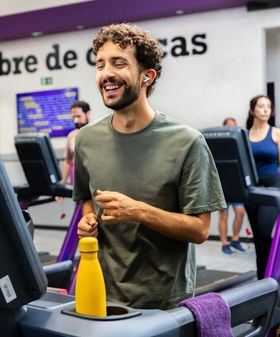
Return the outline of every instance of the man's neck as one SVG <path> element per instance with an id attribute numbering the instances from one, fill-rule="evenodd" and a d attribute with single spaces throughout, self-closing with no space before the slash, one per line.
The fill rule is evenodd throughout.
<path id="1" fill-rule="evenodd" d="M 122 133 L 131 133 L 139 131 L 143 129 L 150 124 L 153 119 L 155 115 L 155 111 L 147 104 L 133 104 L 128 107 L 122 110 L 114 111 L 112 120 L 112 124 L 115 130 Z"/>

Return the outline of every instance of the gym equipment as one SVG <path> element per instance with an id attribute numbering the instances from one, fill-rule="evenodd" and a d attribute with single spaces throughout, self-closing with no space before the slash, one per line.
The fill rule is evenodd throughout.
<path id="1" fill-rule="evenodd" d="M 260 187 L 256 186 L 258 178 L 252 153 L 246 131 L 239 127 L 219 127 L 215 128 L 204 129 L 203 134 L 214 158 L 219 174 L 225 198 L 227 202 L 245 202 L 249 200 L 257 204 L 275 206 L 280 214 L 280 193 L 279 189 L 275 188 Z M 280 222 L 280 217 L 278 216 L 272 248 L 273 252 L 269 259 L 266 271 L 266 277 L 274 277 L 279 283 L 280 279 L 280 259 L 277 259 L 278 253 L 280 255 L 280 248 L 278 235 Z"/>
<path id="2" fill-rule="evenodd" d="M 19 202 L 22 208 L 25 209 L 31 206 L 47 203 L 55 200 L 56 196 L 72 198 L 72 186 L 59 184 L 61 177 L 59 166 L 48 136 L 42 133 L 36 134 L 23 134 L 15 136 L 15 144 L 16 150 L 27 180 L 28 186 L 20 187 L 15 187 Z M 81 217 L 81 208 L 77 203 L 74 212 L 60 251 L 56 261 L 61 262 L 66 260 L 70 260 L 74 261 L 74 258 L 78 243 L 77 228 L 78 223 Z M 73 292 L 75 275 L 74 275 L 68 287 L 69 294 Z M 42 196 L 46 198 L 41 199 Z"/>
<path id="3" fill-rule="evenodd" d="M 3 165 L 0 160 L 0 236 L 1 244 L 0 267 L 0 315 L 1 337 L 46 337 L 59 336 L 132 337 L 180 337 L 196 337 L 195 318 L 188 309 L 181 307 L 165 311 L 154 309 L 149 310 L 135 309 L 107 303 L 107 318 L 98 318 L 80 315 L 75 312 L 75 302 L 72 296 L 49 292 L 45 293 L 46 289 L 46 279 L 29 232 Z M 235 330 L 243 322 L 255 319 L 253 324 L 249 324 L 246 334 L 237 332 L 234 336 L 262 337 L 266 335 L 269 324 L 278 293 L 278 284 L 274 279 L 268 278 L 244 286 L 226 291 L 221 294 L 228 303 L 231 310 L 231 323 Z"/>
<path id="4" fill-rule="evenodd" d="M 245 202 L 249 200 L 261 205 L 267 205 L 276 207 L 278 214 L 268 261 L 265 274 L 266 277 L 272 277 L 280 282 L 280 192 L 278 188 L 257 187 L 258 178 L 252 153 L 247 134 L 245 130 L 239 127 L 218 127 L 216 128 L 210 128 L 202 130 L 204 136 L 212 153 L 219 173 L 225 197 L 227 202 Z M 272 326 L 280 325 L 280 298 L 278 304 L 274 312 Z"/>

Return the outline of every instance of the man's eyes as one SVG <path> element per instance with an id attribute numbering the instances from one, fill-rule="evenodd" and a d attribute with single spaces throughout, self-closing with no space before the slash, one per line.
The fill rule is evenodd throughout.
<path id="1" fill-rule="evenodd" d="M 115 66 L 120 68 L 125 66 L 126 64 L 123 62 L 117 62 L 116 61 Z"/>
<path id="2" fill-rule="evenodd" d="M 128 64 L 125 62 L 121 61 L 117 61 L 115 62 L 111 65 L 117 68 L 122 68 L 126 66 Z M 97 70 L 102 70 L 105 66 L 105 64 L 103 63 L 97 63 L 96 66 Z"/>

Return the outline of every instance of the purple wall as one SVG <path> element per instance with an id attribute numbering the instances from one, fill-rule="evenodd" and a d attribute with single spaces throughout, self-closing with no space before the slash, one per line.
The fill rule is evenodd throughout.
<path id="1" fill-rule="evenodd" d="M 0 41 L 30 37 L 33 32 L 43 32 L 44 35 L 64 32 L 77 30 L 79 25 L 86 29 L 97 27 L 111 23 L 126 22 L 131 22 L 175 16 L 177 10 L 182 10 L 184 14 L 236 7 L 246 5 L 247 1 L 243 0 L 137 0 L 118 0 L 97 0 L 51 8 L 16 14 L 4 16 L 0 16 Z"/>

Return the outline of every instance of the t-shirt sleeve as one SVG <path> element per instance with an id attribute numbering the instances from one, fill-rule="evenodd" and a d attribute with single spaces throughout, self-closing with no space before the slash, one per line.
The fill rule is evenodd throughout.
<path id="1" fill-rule="evenodd" d="M 74 180 L 73 199 L 76 203 L 77 202 L 89 199 L 91 198 L 91 194 L 89 186 L 89 176 L 88 171 L 83 162 L 81 158 L 81 151 L 78 144 L 77 143 L 75 147 L 74 158 Z"/>
<path id="2" fill-rule="evenodd" d="M 211 153 L 202 135 L 199 136 L 192 145 L 185 159 L 182 170 L 179 189 L 179 202 L 182 213 L 187 214 L 198 214 L 206 212 L 210 212 L 225 208 L 226 206 L 220 181 L 216 167 Z"/>

